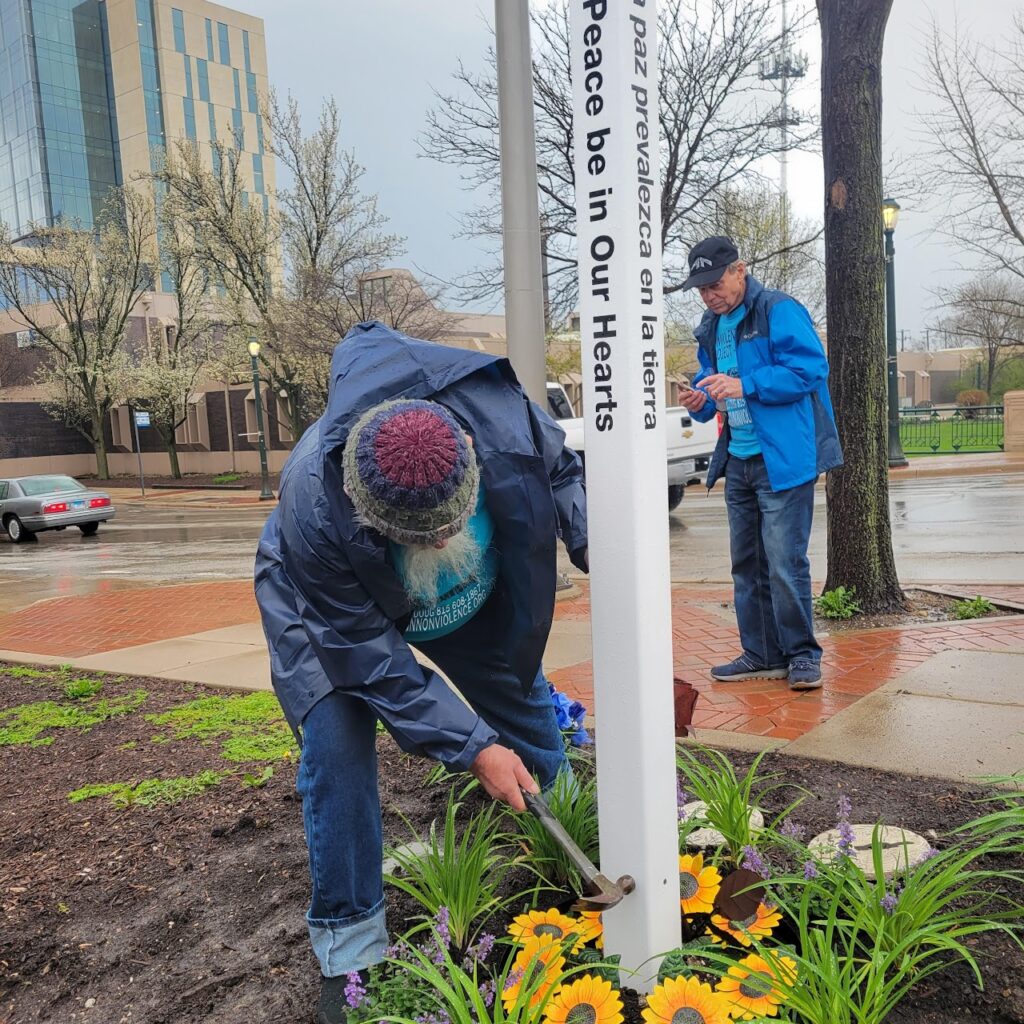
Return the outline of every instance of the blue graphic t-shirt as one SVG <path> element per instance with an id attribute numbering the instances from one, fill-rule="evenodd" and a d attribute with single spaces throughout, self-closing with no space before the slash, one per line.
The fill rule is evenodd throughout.
<path id="1" fill-rule="evenodd" d="M 729 455 L 746 460 L 762 452 L 745 398 L 730 398 L 725 401 L 730 432 Z M 735 377 L 739 376 L 738 363 L 736 353 L 736 329 L 746 313 L 745 308 L 742 304 L 731 312 L 719 317 L 716 338 L 717 371 Z"/>
<path id="2" fill-rule="evenodd" d="M 436 603 L 426 606 L 414 606 L 412 617 L 403 635 L 410 642 L 432 640 L 453 632 L 473 617 L 488 599 L 494 588 L 498 566 L 498 552 L 493 543 L 494 523 L 486 507 L 484 489 L 481 483 L 475 511 L 467 523 L 466 530 L 484 552 L 480 565 L 475 573 L 463 579 L 448 571 L 440 572 L 437 591 L 440 596 Z M 401 546 L 389 541 L 391 561 L 399 575 L 404 579 Z"/>

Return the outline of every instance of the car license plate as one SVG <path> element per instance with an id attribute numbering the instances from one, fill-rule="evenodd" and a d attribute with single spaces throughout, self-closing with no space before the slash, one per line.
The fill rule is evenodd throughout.
<path id="1" fill-rule="evenodd" d="M 71 507 L 74 509 L 84 509 L 86 504 L 84 500 L 76 500 L 71 503 Z"/>

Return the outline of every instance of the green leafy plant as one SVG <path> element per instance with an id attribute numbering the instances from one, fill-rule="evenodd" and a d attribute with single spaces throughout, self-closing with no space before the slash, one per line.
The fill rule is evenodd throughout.
<path id="1" fill-rule="evenodd" d="M 545 798 L 554 815 L 591 861 L 598 862 L 599 851 L 596 782 L 593 776 L 581 780 L 574 774 L 563 772 L 556 779 L 555 783 L 545 794 Z M 579 874 L 559 845 L 555 842 L 539 820 L 530 813 L 511 815 L 511 827 L 530 851 L 530 864 L 539 876 L 555 888 L 566 888 L 577 891 L 580 881 Z"/>
<path id="2" fill-rule="evenodd" d="M 54 737 L 44 733 L 65 728 L 77 728 L 87 731 L 101 722 L 132 713 L 144 703 L 148 692 L 140 689 L 116 698 L 86 698 L 70 706 L 51 701 L 44 701 L 21 705 L 0 712 L 0 746 L 26 744 L 32 746 L 52 745 Z"/>
<path id="3" fill-rule="evenodd" d="M 208 789 L 218 785 L 227 773 L 210 771 L 204 771 L 195 776 L 164 779 L 146 779 L 136 784 L 122 783 L 90 784 L 70 792 L 67 797 L 72 803 L 109 796 L 114 806 L 127 807 L 135 805 L 146 807 L 161 805 L 171 806 L 198 795 Z"/>
<path id="4" fill-rule="evenodd" d="M 254 788 L 263 788 L 270 780 L 274 774 L 274 770 L 273 766 L 267 765 L 258 776 L 248 773 L 243 774 L 242 783 L 243 787 Z"/>
<path id="5" fill-rule="evenodd" d="M 780 910 L 790 919 L 799 937 L 795 948 L 783 950 L 796 963 L 798 984 L 782 986 L 786 1008 L 806 1024 L 882 1024 L 915 983 L 958 962 L 967 963 L 980 987 L 982 978 L 968 939 L 994 929 L 1013 936 L 1011 923 L 1019 918 L 1021 908 L 995 888 L 983 889 L 983 883 L 1019 881 L 1019 873 L 977 869 L 971 864 L 996 848 L 994 839 L 973 848 L 963 844 L 930 854 L 889 881 L 883 875 L 881 825 L 873 831 L 871 854 L 876 878 L 871 880 L 854 860 L 841 854 L 831 860 L 807 859 L 802 871 L 774 878 L 772 889 Z M 704 953 L 716 974 L 724 975 L 731 963 L 715 952 Z M 793 841 L 791 851 L 796 859 L 810 854 L 805 847 Z M 765 955 L 766 947 L 756 938 L 753 944 L 759 954 Z"/>
<path id="6" fill-rule="evenodd" d="M 540 961 L 542 954 L 539 950 L 517 961 L 520 951 L 512 948 L 498 969 L 494 971 L 474 957 L 455 959 L 435 931 L 433 944 L 404 948 L 400 955 L 387 960 L 404 977 L 410 989 L 423 995 L 423 1000 L 402 1015 L 372 999 L 348 1018 L 354 1022 L 387 1020 L 395 1024 L 420 1024 L 429 1019 L 447 1020 L 452 1024 L 539 1024 L 550 1001 L 561 985 L 584 973 L 596 974 L 591 965 L 564 966 L 548 972 Z M 514 998 L 502 999 L 518 983 Z"/>
<path id="7" fill-rule="evenodd" d="M 4 666 L 2 669 L 3 674 L 19 679 L 47 680 L 52 677 L 52 671 L 39 669 L 33 667 L 16 665 L 14 666 Z"/>
<path id="8" fill-rule="evenodd" d="M 814 600 L 815 610 L 824 618 L 836 620 L 846 620 L 861 612 L 861 608 L 855 598 L 857 588 L 851 587 L 840 586 L 824 592 Z"/>
<path id="9" fill-rule="evenodd" d="M 995 606 L 987 599 L 979 595 L 972 599 L 964 599 L 955 601 L 953 605 L 953 612 L 956 619 L 961 620 L 967 620 L 982 617 L 995 611 Z"/>
<path id="10" fill-rule="evenodd" d="M 64 685 L 64 694 L 69 699 L 76 700 L 92 696 L 99 692 L 104 685 L 101 681 L 87 677 L 81 677 L 67 681 Z"/>
<path id="11" fill-rule="evenodd" d="M 424 848 L 421 853 L 409 848 L 396 848 L 390 852 L 399 870 L 384 876 L 387 882 L 407 894 L 425 910 L 420 924 L 411 929 L 410 935 L 426 928 L 442 909 L 446 907 L 452 944 L 459 953 L 464 952 L 490 916 L 497 910 L 522 898 L 522 891 L 502 898 L 503 884 L 513 868 L 523 861 L 513 853 L 510 837 L 501 830 L 503 819 L 492 803 L 475 814 L 460 828 L 457 822 L 459 804 L 455 791 L 450 790 L 441 832 L 434 821 L 427 837 L 422 841 L 406 818 L 406 823 L 414 839 L 421 840 Z"/>
<path id="12" fill-rule="evenodd" d="M 722 834 L 730 856 L 738 866 L 742 861 L 744 847 L 757 845 L 757 830 L 751 824 L 751 810 L 770 793 L 786 788 L 799 790 L 801 795 L 772 820 L 776 823 L 786 818 L 805 798 L 806 792 L 797 787 L 778 781 L 781 773 L 759 774 L 760 765 L 767 751 L 760 753 L 742 776 L 738 776 L 729 758 L 720 751 L 710 748 L 686 745 L 677 747 L 677 767 L 683 778 L 681 785 L 706 805 L 703 819 L 681 821 L 681 828 L 684 834 L 696 827 L 710 826 Z"/>
<path id="13" fill-rule="evenodd" d="M 243 477 L 242 475 L 232 471 L 219 474 L 213 478 L 212 482 L 218 485 L 231 484 L 236 482 Z"/>
<path id="14" fill-rule="evenodd" d="M 167 712 L 146 716 L 147 721 L 168 727 L 172 739 L 196 739 L 204 743 L 221 742 L 221 757 L 230 762 L 272 761 L 298 754 L 295 741 L 275 695 L 269 691 L 241 695 L 203 697 Z"/>
<path id="15" fill-rule="evenodd" d="M 1024 852 L 1024 773 L 1009 775 L 986 776 L 983 781 L 999 788 L 994 790 L 979 802 L 994 805 L 996 809 L 968 822 L 956 829 L 954 834 L 978 837 L 999 836 L 1006 852 Z"/>

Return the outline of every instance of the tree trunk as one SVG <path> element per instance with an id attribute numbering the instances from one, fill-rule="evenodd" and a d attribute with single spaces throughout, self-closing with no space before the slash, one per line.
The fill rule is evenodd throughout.
<path id="1" fill-rule="evenodd" d="M 169 458 L 172 479 L 181 479 L 182 476 L 179 463 L 179 459 L 175 441 L 173 435 L 169 440 L 165 438 L 165 445 Z"/>
<path id="2" fill-rule="evenodd" d="M 92 439 L 97 467 L 97 475 L 99 479 L 105 480 L 110 478 L 109 473 L 107 453 L 102 426 L 102 420 L 99 420 L 99 427 L 94 420 L 93 438 Z"/>
<path id="3" fill-rule="evenodd" d="M 853 586 L 864 612 L 885 612 L 905 607 L 892 549 L 888 492 L 887 395 L 882 217 L 881 130 L 881 63 L 884 32 L 892 0 L 817 0 L 822 36 L 822 131 L 825 178 L 825 231 L 828 349 L 831 367 L 830 384 L 846 465 L 830 474 L 828 482 L 828 569 L 826 587 Z"/>

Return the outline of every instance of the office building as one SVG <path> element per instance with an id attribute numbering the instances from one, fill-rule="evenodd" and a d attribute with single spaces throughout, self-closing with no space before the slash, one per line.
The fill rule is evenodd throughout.
<path id="1" fill-rule="evenodd" d="M 35 222 L 52 223 L 60 219 L 92 225 L 113 185 L 132 183 L 153 168 L 178 139 L 192 139 L 202 147 L 212 139 L 241 147 L 250 200 L 267 204 L 275 179 L 259 105 L 268 88 L 264 29 L 260 19 L 202 0 L 0 0 L 0 218 L 20 237 Z"/>

